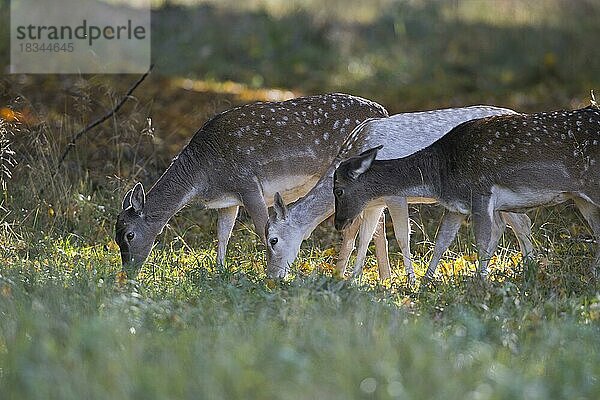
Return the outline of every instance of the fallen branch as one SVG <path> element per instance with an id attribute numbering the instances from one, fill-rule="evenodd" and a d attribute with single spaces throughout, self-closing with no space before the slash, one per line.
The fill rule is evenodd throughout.
<path id="1" fill-rule="evenodd" d="M 153 69 L 154 65 L 151 65 L 148 71 L 145 73 L 131 86 L 127 92 L 115 107 L 107 113 L 84 128 L 74 135 L 72 139 L 68 144 L 65 150 L 60 158 L 56 168 L 55 176 L 72 148 L 75 147 L 76 143 L 83 135 L 110 118 L 119 111 L 119 110 L 131 96 L 136 89 L 145 79 Z"/>

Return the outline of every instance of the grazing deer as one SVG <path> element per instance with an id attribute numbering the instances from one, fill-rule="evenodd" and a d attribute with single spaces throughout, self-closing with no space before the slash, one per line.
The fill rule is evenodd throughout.
<path id="1" fill-rule="evenodd" d="M 387 111 L 380 105 L 365 99 L 344 94 L 328 94 L 293 99 L 282 102 L 257 102 L 228 110 L 217 115 L 204 124 L 146 195 L 142 186 L 139 182 L 125 196 L 116 224 L 116 241 L 120 248 L 122 262 L 128 273 L 136 274 L 150 252 L 155 239 L 172 216 L 193 200 L 197 200 L 206 208 L 218 209 L 217 235 L 218 239 L 217 261 L 220 265 L 224 262 L 227 244 L 237 216 L 239 206 L 245 207 L 253 222 L 257 233 L 264 242 L 264 228 L 268 218 L 267 207 L 272 204 L 274 193 L 281 192 L 284 202 L 290 202 L 307 193 L 325 171 L 338 152 L 343 141 L 356 125 L 368 118 L 387 116 Z"/>
<path id="2" fill-rule="evenodd" d="M 600 238 L 600 155 L 600 107 L 591 106 L 583 109 L 524 115 L 520 114 L 489 117 L 464 123 L 428 147 L 410 156 L 395 160 L 375 161 L 378 148 L 369 150 L 340 164 L 334 176 L 335 214 L 335 227 L 341 229 L 348 225 L 372 199 L 388 196 L 414 196 L 435 198 L 449 211 L 444 218 L 446 228 L 438 234 L 446 237 L 442 241 L 454 236 L 465 216 L 471 214 L 479 257 L 479 272 L 486 276 L 489 259 L 493 256 L 503 229 L 500 211 L 522 211 L 537 207 L 556 204 L 572 200 L 590 226 L 598 242 Z M 600 260 L 600 247 L 597 247 L 593 267 L 594 275 Z M 428 275 L 433 274 L 435 268 L 429 267 Z"/>
<path id="3" fill-rule="evenodd" d="M 267 272 L 272 277 L 284 277 L 298 254 L 302 240 L 308 237 L 318 224 L 334 212 L 333 177 L 335 169 L 341 160 L 377 145 L 384 144 L 383 149 L 377 154 L 378 159 L 390 159 L 408 156 L 430 145 L 459 124 L 469 120 L 493 115 L 514 114 L 513 110 L 487 106 L 474 106 L 468 107 L 399 114 L 386 118 L 367 120 L 355 128 L 342 147 L 338 156 L 326 173 L 305 197 L 288 206 L 277 197 L 274 204 L 275 214 L 270 217 L 266 229 L 268 260 Z M 389 209 L 393 222 L 395 235 L 403 255 L 404 263 L 409 280 L 414 281 L 414 271 L 410 257 L 409 237 L 410 233 L 407 200 L 405 196 L 387 196 L 383 198 L 370 197 L 370 203 L 364 211 L 364 223 L 360 229 L 359 246 L 354 271 L 355 275 L 361 272 L 368 245 L 379 216 L 386 205 Z M 502 215 L 516 232 L 522 251 L 526 254 L 531 251 L 532 246 L 528 238 L 530 234 L 530 221 L 526 215 Z M 343 242 L 337 267 L 338 271 L 343 274 L 352 249 L 358 225 L 357 221 L 343 231 Z M 436 202 L 429 196 L 418 196 L 410 196 L 408 202 Z M 380 262 L 380 280 L 389 276 L 389 266 L 385 269 Z M 417 168 L 411 171 L 416 180 L 421 176 Z"/>

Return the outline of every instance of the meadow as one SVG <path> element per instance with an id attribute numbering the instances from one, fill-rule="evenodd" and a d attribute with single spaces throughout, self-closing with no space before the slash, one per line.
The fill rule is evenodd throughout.
<path id="1" fill-rule="evenodd" d="M 229 247 L 227 266 L 216 267 L 216 213 L 189 206 L 170 221 L 138 278 L 120 275 L 120 255 L 112 236 L 123 193 L 137 181 L 150 185 L 198 127 L 214 113 L 246 102 L 337 90 L 373 98 L 394 112 L 475 103 L 491 103 L 527 111 L 589 105 L 589 88 L 599 88 L 597 37 L 599 8 L 596 3 L 548 1 L 539 7 L 508 1 L 501 8 L 506 18 L 491 18 L 498 10 L 468 6 L 477 2 L 457 2 L 457 7 L 436 6 L 434 2 L 396 2 L 378 0 L 379 13 L 335 1 L 323 8 L 308 0 L 288 10 L 281 2 L 250 1 L 241 9 L 232 2 L 203 2 L 199 5 L 162 4 L 154 11 L 156 68 L 117 115 L 82 137 L 61 166 L 58 162 L 73 134 L 115 105 L 136 76 L 1 76 L 0 86 L 0 399 L 349 399 L 600 399 L 600 290 L 589 271 L 595 243 L 582 218 L 567 204 L 531 212 L 536 261 L 523 264 L 512 234 L 505 235 L 485 283 L 474 274 L 477 263 L 472 234 L 467 223 L 440 266 L 437 278 L 428 287 L 407 285 L 398 248 L 389 229 L 393 278 L 379 283 L 372 251 L 362 278 L 353 280 L 336 276 L 333 269 L 340 237 L 328 220 L 304 244 L 290 280 L 266 280 L 264 249 L 244 213 L 240 216 Z M 419 281 L 429 260 L 441 210 L 432 206 L 412 206 L 414 260 Z M 195 31 L 166 33 L 170 20 L 201 17 Z M 192 39 L 220 44 L 200 50 L 200 58 L 192 57 Z"/>

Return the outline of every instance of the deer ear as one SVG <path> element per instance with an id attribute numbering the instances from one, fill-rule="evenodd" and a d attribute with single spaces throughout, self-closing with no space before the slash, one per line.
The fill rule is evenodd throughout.
<path id="1" fill-rule="evenodd" d="M 131 207 L 131 198 L 133 190 L 134 189 L 130 189 L 125 195 L 123 199 L 122 205 L 122 209 L 124 210 L 130 207 Z"/>
<path id="2" fill-rule="evenodd" d="M 126 195 L 123 203 L 124 207 L 127 200 L 129 204 L 137 213 L 141 212 L 145 204 L 145 193 L 142 184 L 138 182 Z"/>
<path id="3" fill-rule="evenodd" d="M 287 218 L 288 210 L 279 192 L 276 192 L 274 198 L 274 208 L 277 218 L 281 219 L 285 219 Z"/>
<path id="4" fill-rule="evenodd" d="M 364 152 L 350 160 L 348 173 L 351 179 L 357 179 L 361 175 L 367 171 L 371 166 L 376 157 L 377 153 L 383 146 L 381 144 L 380 146 L 370 149 Z"/>

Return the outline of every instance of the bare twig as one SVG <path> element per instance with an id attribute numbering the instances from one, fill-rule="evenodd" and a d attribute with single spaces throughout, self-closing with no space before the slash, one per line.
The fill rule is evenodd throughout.
<path id="1" fill-rule="evenodd" d="M 154 65 L 151 65 L 148 71 L 141 76 L 129 89 L 127 92 L 115 107 L 107 113 L 90 124 L 88 125 L 73 136 L 72 140 L 70 141 L 58 162 L 54 175 L 57 173 L 65 159 L 78 140 L 86 133 L 107 120 L 119 111 L 119 110 L 131 96 L 136 89 L 145 79 L 153 69 Z"/>

